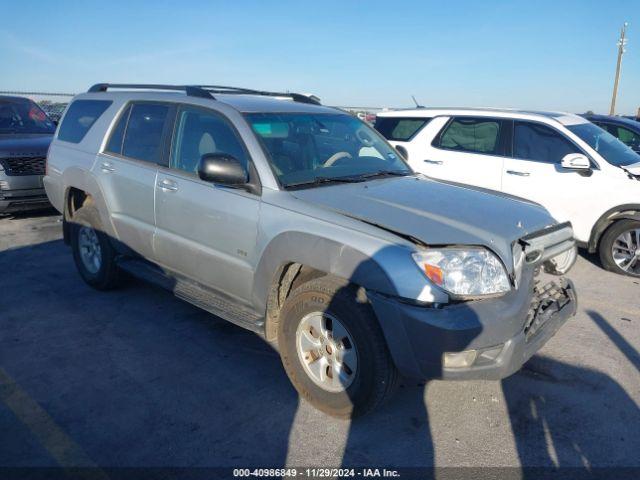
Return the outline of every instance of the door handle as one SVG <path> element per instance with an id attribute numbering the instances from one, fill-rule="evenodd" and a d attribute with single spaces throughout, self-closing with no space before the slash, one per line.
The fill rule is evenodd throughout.
<path id="1" fill-rule="evenodd" d="M 530 174 L 529 172 L 524 172 L 511 170 L 507 170 L 506 173 L 512 175 L 527 177 L 531 175 Z"/>
<path id="2" fill-rule="evenodd" d="M 424 162 L 427 163 L 437 165 L 442 165 L 443 163 L 443 161 L 439 160 L 429 160 L 425 159 Z"/>
<path id="3" fill-rule="evenodd" d="M 114 172 L 115 170 L 115 168 L 111 162 L 102 162 L 100 167 L 103 172 Z"/>
<path id="4" fill-rule="evenodd" d="M 176 182 L 167 179 L 163 179 L 157 183 L 158 187 L 165 191 L 176 191 L 178 190 L 178 186 Z"/>

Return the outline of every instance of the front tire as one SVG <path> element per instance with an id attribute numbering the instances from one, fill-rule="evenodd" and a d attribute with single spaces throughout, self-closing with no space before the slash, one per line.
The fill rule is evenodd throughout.
<path id="1" fill-rule="evenodd" d="M 288 297 L 281 312 L 278 328 L 278 344 L 283 365 L 292 383 L 300 395 L 321 411 L 340 418 L 356 417 L 372 411 L 386 400 L 393 392 L 397 377 L 396 369 L 392 361 L 382 332 L 375 316 L 363 293 L 349 283 L 330 277 L 322 277 L 301 285 Z"/>
<path id="2" fill-rule="evenodd" d="M 602 264 L 607 270 L 617 273 L 636 277 L 640 277 L 640 221 L 632 220 L 618 220 L 606 230 L 602 237 L 599 248 L 599 253 Z"/>
<path id="3" fill-rule="evenodd" d="M 74 261 L 81 276 L 88 285 L 99 290 L 108 290 L 118 286 L 120 279 L 120 273 L 116 263 L 116 252 L 107 236 L 103 231 L 98 211 L 91 205 L 86 205 L 79 209 L 69 221 L 70 223 L 71 244 Z"/>

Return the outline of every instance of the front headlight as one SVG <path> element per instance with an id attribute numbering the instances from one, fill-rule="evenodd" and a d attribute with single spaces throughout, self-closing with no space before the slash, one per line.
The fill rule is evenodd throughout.
<path id="1" fill-rule="evenodd" d="M 467 296 L 471 297 L 487 295 L 493 295 L 510 291 L 510 282 L 502 262 L 492 252 L 480 247 L 468 247 L 466 248 L 452 248 L 430 249 L 413 253 L 413 258 L 423 273 L 434 283 L 446 291 L 458 296 Z"/>

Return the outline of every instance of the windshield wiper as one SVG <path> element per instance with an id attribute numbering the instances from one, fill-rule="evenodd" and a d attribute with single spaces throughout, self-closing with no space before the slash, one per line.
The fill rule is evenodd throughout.
<path id="1" fill-rule="evenodd" d="M 323 184 L 338 183 L 357 183 L 365 181 L 362 177 L 327 177 L 319 176 L 310 181 L 300 182 L 287 184 L 285 188 L 291 188 L 311 186 L 315 186 Z"/>
<path id="2" fill-rule="evenodd" d="M 358 178 L 364 179 L 368 179 L 377 177 L 392 176 L 408 176 L 413 174 L 413 172 L 407 170 L 403 171 L 393 170 L 380 170 L 375 172 L 359 175 Z"/>

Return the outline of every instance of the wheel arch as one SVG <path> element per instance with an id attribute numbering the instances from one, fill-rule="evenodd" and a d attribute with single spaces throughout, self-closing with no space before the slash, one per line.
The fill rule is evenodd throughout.
<path id="1" fill-rule="evenodd" d="M 628 219 L 640 221 L 640 204 L 624 204 L 610 209 L 602 215 L 599 218 L 593 227 L 587 247 L 590 253 L 595 253 L 598 249 L 602 236 L 607 229 L 618 220 Z"/>
<path id="2" fill-rule="evenodd" d="M 277 321 L 280 309 L 290 292 L 300 284 L 315 278 L 328 275 L 345 280 L 360 287 L 391 295 L 396 294 L 395 286 L 384 270 L 375 260 L 365 253 L 353 247 L 325 238 L 302 232 L 286 232 L 275 237 L 264 250 L 254 276 L 253 302 L 257 310 L 266 312 L 265 332 L 268 340 L 274 340 L 277 329 Z"/>

